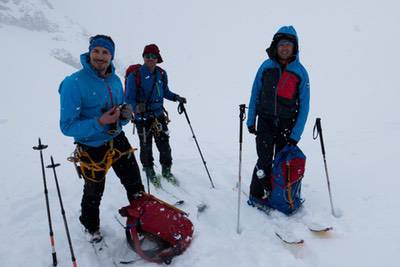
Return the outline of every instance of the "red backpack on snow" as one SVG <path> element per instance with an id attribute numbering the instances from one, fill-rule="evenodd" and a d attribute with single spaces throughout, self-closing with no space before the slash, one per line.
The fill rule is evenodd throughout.
<path id="1" fill-rule="evenodd" d="M 177 208 L 161 200 L 150 194 L 142 193 L 142 196 L 131 202 L 129 206 L 121 208 L 119 212 L 123 217 L 127 217 L 126 230 L 127 241 L 134 251 L 147 261 L 158 263 L 163 263 L 170 264 L 173 257 L 183 253 L 191 242 L 194 229 L 192 222 L 187 218 L 188 214 Z M 147 241 L 157 245 L 157 248 L 153 249 L 144 250 L 142 245 Z"/>

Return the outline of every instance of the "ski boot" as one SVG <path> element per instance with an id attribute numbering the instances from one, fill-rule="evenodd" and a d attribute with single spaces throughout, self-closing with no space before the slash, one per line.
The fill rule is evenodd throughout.
<path id="1" fill-rule="evenodd" d="M 100 231 L 98 229 L 97 231 L 91 232 L 87 231 L 89 237 L 88 238 L 90 243 L 98 243 L 102 241 L 103 239 L 103 237 Z"/>
<path id="2" fill-rule="evenodd" d="M 156 188 L 161 188 L 161 184 L 160 177 L 156 175 L 156 174 L 153 167 L 144 167 L 143 169 L 145 172 L 147 177 L 154 186 Z"/>
<path id="3" fill-rule="evenodd" d="M 253 196 L 250 195 L 248 200 L 247 203 L 250 206 L 255 207 L 260 210 L 268 214 L 270 213 L 271 209 L 267 203 L 267 198 L 257 198 Z"/>
<path id="4" fill-rule="evenodd" d="M 167 181 L 176 186 L 179 186 L 179 183 L 175 176 L 171 173 L 171 166 L 167 166 L 163 165 L 162 168 L 162 175 Z"/>
<path id="5" fill-rule="evenodd" d="M 86 236 L 86 238 L 89 242 L 94 244 L 97 243 L 101 242 L 103 239 L 103 237 L 98 227 L 94 231 L 93 227 L 88 228 L 83 219 L 81 215 L 79 218 L 79 219 L 84 229 L 84 232 Z"/>

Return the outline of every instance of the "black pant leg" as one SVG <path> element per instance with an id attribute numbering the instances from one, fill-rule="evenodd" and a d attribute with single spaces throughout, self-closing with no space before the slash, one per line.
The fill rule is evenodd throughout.
<path id="1" fill-rule="evenodd" d="M 104 172 L 102 176 L 99 172 L 96 176 L 100 182 L 95 182 L 85 179 L 85 183 L 84 186 L 82 199 L 81 204 L 81 212 L 80 221 L 89 232 L 93 232 L 99 229 L 100 223 L 100 213 L 99 208 L 101 200 L 103 195 L 105 185 Z"/>
<path id="2" fill-rule="evenodd" d="M 99 229 L 100 223 L 100 219 L 99 217 L 100 213 L 99 208 L 103 194 L 105 185 L 105 171 L 99 171 L 93 172 L 89 169 L 85 169 L 83 173 L 85 184 L 84 182 L 83 194 L 81 202 L 81 212 L 80 221 L 88 231 L 93 232 Z M 103 159 L 106 152 L 108 150 L 108 146 L 93 147 L 85 146 L 87 145 L 78 144 L 79 149 L 86 152 L 89 156 L 94 162 L 99 162 Z M 89 159 L 85 156 L 81 156 L 80 160 L 87 163 L 91 163 Z"/>
<path id="3" fill-rule="evenodd" d="M 128 200 L 131 201 L 133 200 L 133 194 L 140 192 L 145 190 L 142 183 L 139 168 L 134 154 L 133 152 L 128 154 L 124 155 L 112 164 L 112 167 L 116 174 L 119 178 L 122 184 L 126 190 Z M 114 139 L 114 148 L 119 150 L 122 153 L 129 150 L 131 146 L 123 131 Z"/>
<path id="4" fill-rule="evenodd" d="M 264 195 L 264 189 L 271 190 L 271 185 L 270 180 L 272 164 L 274 144 L 274 139 L 272 126 L 272 120 L 258 118 L 256 144 L 258 159 L 256 165 L 253 171 L 252 179 L 250 187 L 250 195 L 255 197 L 260 198 Z M 260 179 L 257 175 L 257 170 L 262 170 L 265 176 Z"/>
<path id="5" fill-rule="evenodd" d="M 278 123 L 278 124 L 275 135 L 275 141 L 276 147 L 275 154 L 279 152 L 286 145 L 289 138 L 291 134 L 294 123 L 295 122 L 291 119 L 285 119 L 281 118 Z"/>
<path id="6" fill-rule="evenodd" d="M 169 131 L 167 126 L 166 119 L 165 117 L 162 117 L 158 119 L 162 126 L 162 131 L 157 135 L 155 135 L 155 142 L 160 154 L 160 158 L 159 158 L 161 165 L 163 165 L 169 167 L 172 165 L 172 157 L 171 148 L 169 142 Z"/>
<path id="7" fill-rule="evenodd" d="M 258 160 L 253 172 L 252 181 L 250 187 L 250 195 L 259 198 L 264 195 L 264 188 L 271 191 L 271 180 L 272 164 L 276 154 L 287 144 L 287 141 L 290 136 L 294 122 L 292 119 L 285 119 L 281 118 L 277 120 L 261 118 L 258 118 L 256 144 L 257 148 Z M 257 170 L 263 169 L 266 177 L 260 180 L 257 175 Z"/>
<path id="8" fill-rule="evenodd" d="M 152 150 L 152 141 L 153 135 L 151 131 L 150 130 L 151 122 L 147 121 L 143 122 L 144 121 L 136 123 L 136 125 L 140 143 L 140 160 L 144 168 L 145 167 L 152 167 L 154 163 L 154 160 Z"/>

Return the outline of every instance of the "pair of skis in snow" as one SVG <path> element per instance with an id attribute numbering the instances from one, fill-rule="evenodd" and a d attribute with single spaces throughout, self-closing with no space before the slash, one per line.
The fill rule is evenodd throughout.
<path id="1" fill-rule="evenodd" d="M 177 206 L 182 206 L 187 203 L 184 200 L 175 194 L 164 188 L 158 188 L 161 190 L 165 193 L 169 195 L 176 200 L 174 204 L 172 205 Z M 195 200 L 198 214 L 204 212 L 208 206 L 205 202 Z M 181 188 L 180 189 L 181 191 L 187 194 L 189 194 Z M 178 186 L 177 188 L 179 188 Z"/>
<path id="2" fill-rule="evenodd" d="M 294 235 L 290 233 L 285 232 L 275 231 L 275 235 L 283 242 L 287 244 L 294 245 L 298 245 L 303 244 L 305 243 L 304 239 L 299 238 Z M 314 225 L 306 225 L 307 229 L 312 232 L 316 234 L 324 234 L 333 230 L 333 227 L 329 226 L 325 226 L 317 224 L 312 224 Z"/>
<path id="3" fill-rule="evenodd" d="M 157 186 L 153 185 L 156 190 L 160 190 L 164 192 L 169 195 L 177 201 L 172 205 L 178 206 L 179 205 L 180 206 L 185 204 L 185 201 L 181 198 L 177 196 L 173 193 L 161 186 Z M 161 178 L 163 178 L 173 185 L 180 191 L 187 195 L 191 195 L 188 192 L 179 186 L 179 181 L 174 175 L 173 178 L 176 182 L 173 182 L 166 178 L 158 174 L 157 175 L 157 179 L 161 180 Z M 198 213 L 200 213 L 204 211 L 208 206 L 202 201 L 194 201 L 198 204 L 196 204 Z M 149 183 L 148 182 L 148 187 L 149 187 Z M 149 192 L 150 192 L 149 188 L 148 191 Z"/>
<path id="4" fill-rule="evenodd" d="M 176 194 L 166 189 L 167 188 L 161 186 L 157 187 L 153 185 L 155 190 L 158 191 L 158 190 L 162 191 L 174 199 L 175 203 L 172 205 L 177 206 L 181 206 L 185 204 L 186 204 L 185 200 Z M 165 178 L 169 183 L 173 185 L 175 189 L 188 196 L 191 196 L 191 194 L 179 186 L 179 180 L 174 176 L 174 177 L 178 182 L 176 183 L 171 182 L 166 178 Z M 200 213 L 204 211 L 208 206 L 204 201 L 193 200 L 196 204 L 197 209 L 198 213 Z M 161 175 L 157 174 L 158 179 L 161 179 L 162 177 Z M 149 184 L 148 182 L 148 186 L 149 188 Z M 150 190 L 147 191 L 150 192 Z"/>
<path id="5" fill-rule="evenodd" d="M 175 186 L 179 186 L 179 182 L 175 175 L 172 174 L 172 173 L 167 177 L 163 175 L 155 173 L 153 179 L 148 177 L 146 173 L 147 180 L 147 183 L 148 193 L 150 193 L 150 183 L 152 184 L 155 189 L 163 188 L 161 182 L 163 179 Z"/>
<path id="6" fill-rule="evenodd" d="M 305 243 L 304 239 L 300 238 L 299 238 L 289 229 L 285 229 L 281 227 L 280 228 L 279 222 L 276 222 L 276 218 L 272 218 L 271 213 L 274 209 L 262 209 L 250 204 L 248 205 L 255 207 L 269 217 L 271 222 L 275 227 L 274 233 L 280 240 L 286 244 L 294 245 L 298 245 L 303 244 Z M 325 234 L 333 230 L 333 226 L 327 226 L 323 224 L 315 222 L 307 222 L 301 219 L 301 223 L 303 223 L 309 231 L 315 234 Z"/>

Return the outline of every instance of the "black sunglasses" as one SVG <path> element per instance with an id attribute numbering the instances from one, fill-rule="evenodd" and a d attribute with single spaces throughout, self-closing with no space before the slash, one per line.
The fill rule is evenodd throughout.
<path id="1" fill-rule="evenodd" d="M 149 59 L 156 59 L 159 57 L 155 54 L 144 54 L 144 58 Z"/>

